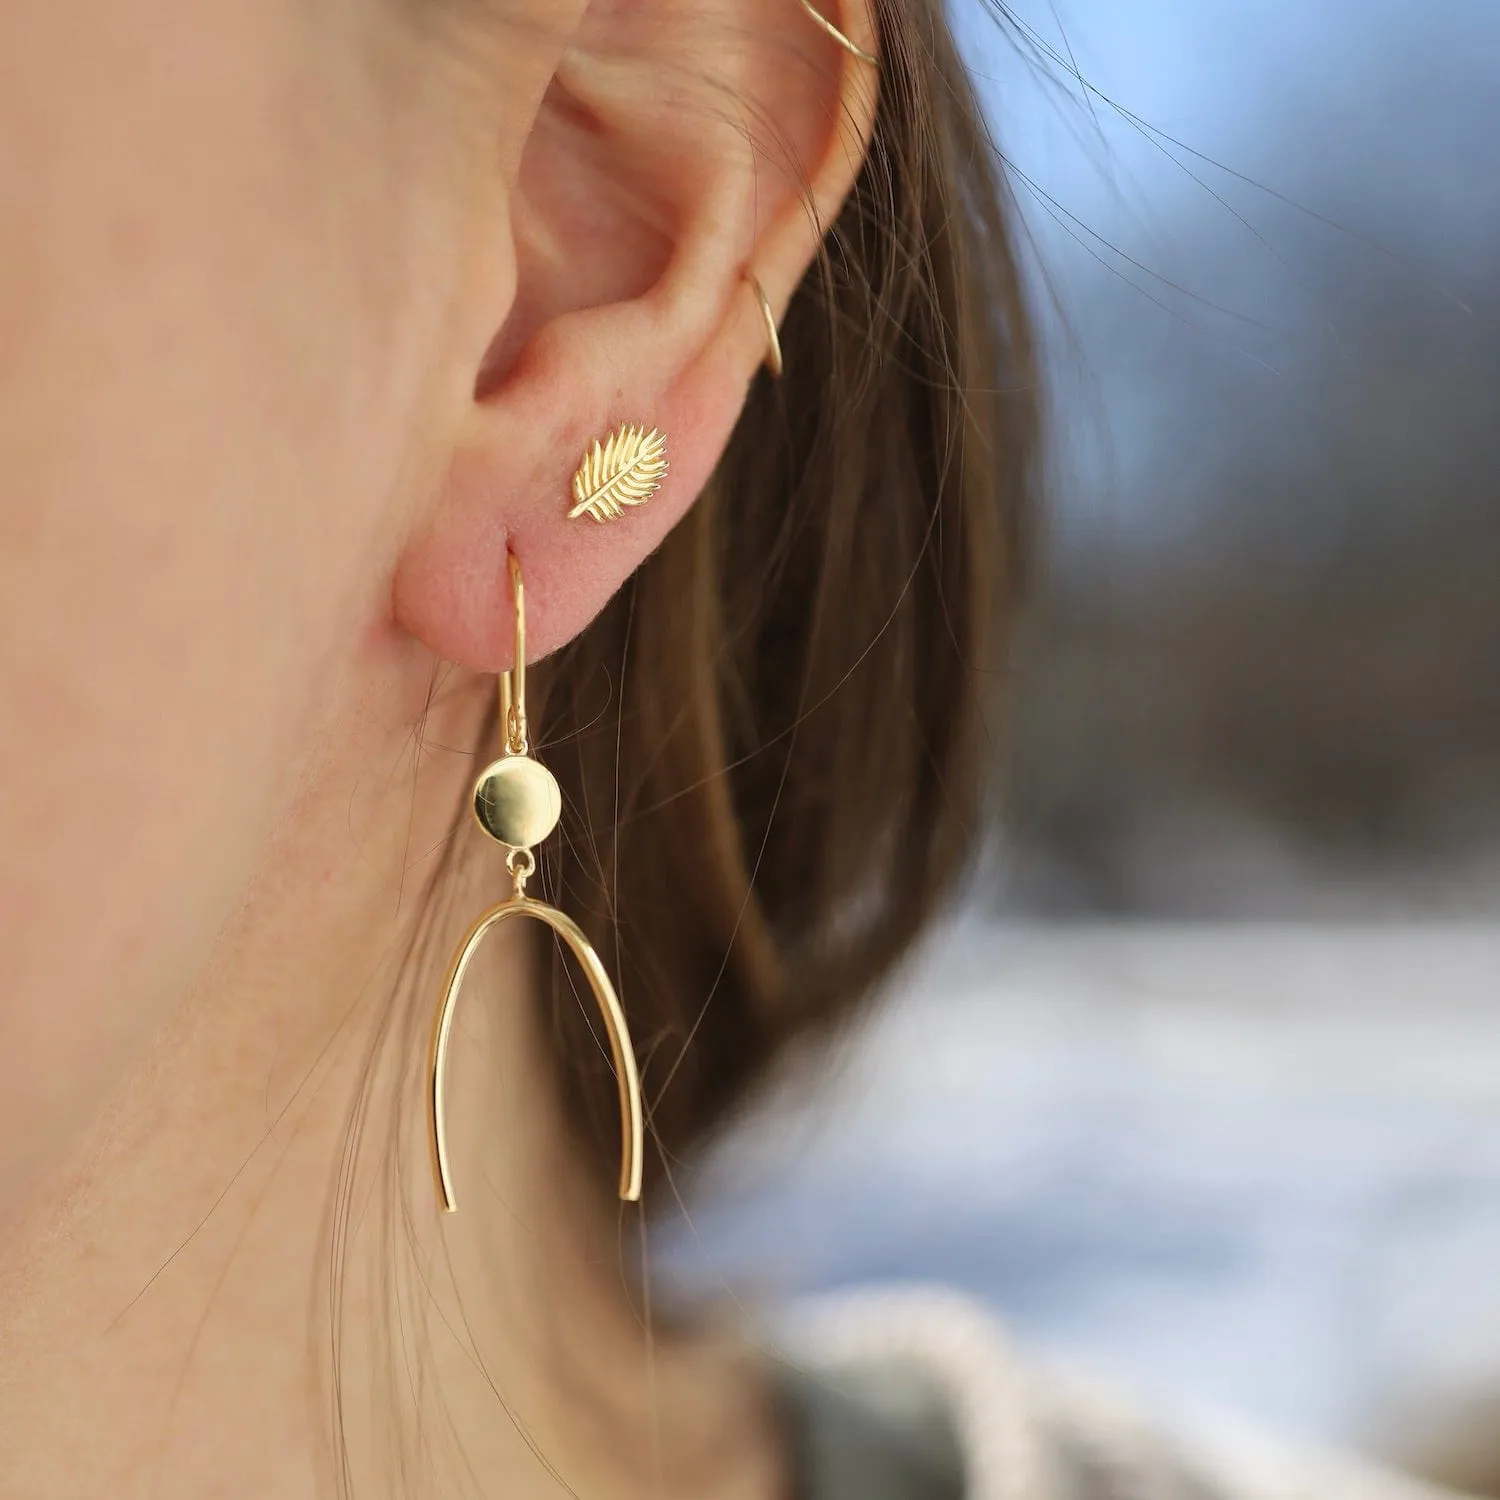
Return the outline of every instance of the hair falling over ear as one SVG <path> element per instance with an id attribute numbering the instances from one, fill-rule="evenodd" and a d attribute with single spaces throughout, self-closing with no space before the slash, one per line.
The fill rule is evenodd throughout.
<path id="1" fill-rule="evenodd" d="M 845 1015 L 905 951 L 976 851 L 996 748 L 988 708 L 1003 674 L 1037 448 L 1038 402 L 1032 350 L 1000 164 L 938 0 L 877 0 L 881 85 L 873 141 L 858 184 L 781 325 L 784 378 L 758 380 L 717 473 L 691 513 L 585 633 L 537 670 L 534 732 L 563 788 L 563 836 L 542 856 L 540 876 L 549 898 L 574 914 L 613 972 L 642 1053 L 647 1111 L 660 1151 L 676 1159 L 727 1113 L 790 1038 Z M 605 1047 L 591 1042 L 561 959 L 553 958 L 551 1030 L 570 1111 L 603 1164 L 619 1149 Z"/>

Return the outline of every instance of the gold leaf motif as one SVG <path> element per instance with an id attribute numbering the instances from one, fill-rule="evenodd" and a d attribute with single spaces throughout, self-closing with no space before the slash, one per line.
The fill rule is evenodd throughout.
<path id="1" fill-rule="evenodd" d="M 648 430 L 642 424 L 623 424 L 602 442 L 596 439 L 572 479 L 574 503 L 568 514 L 571 519 L 587 514 L 600 523 L 620 517 L 625 508 L 644 504 L 656 491 L 668 469 L 664 435 L 654 427 Z"/>

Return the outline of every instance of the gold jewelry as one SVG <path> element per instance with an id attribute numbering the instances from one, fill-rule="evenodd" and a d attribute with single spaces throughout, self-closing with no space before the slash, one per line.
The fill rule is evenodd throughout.
<path id="1" fill-rule="evenodd" d="M 767 350 L 763 362 L 773 379 L 780 379 L 784 371 L 784 363 L 776 320 L 769 300 L 761 284 L 754 274 L 747 271 L 746 275 L 758 301 L 766 327 L 767 337 Z"/>
<path id="2" fill-rule="evenodd" d="M 644 504 L 656 492 L 669 467 L 665 455 L 665 436 L 654 427 L 648 430 L 642 424 L 621 424 L 602 442 L 597 438 L 575 472 L 572 483 L 574 503 L 568 514 L 570 519 L 586 514 L 599 523 L 621 517 L 625 508 Z"/>
<path id="3" fill-rule="evenodd" d="M 813 21 L 818 26 L 839 45 L 858 59 L 872 66 L 879 67 L 879 58 L 860 47 L 819 12 L 809 0 L 799 0 L 802 8 Z"/>
<path id="4" fill-rule="evenodd" d="M 515 612 L 514 668 L 498 677 L 502 756 L 483 770 L 474 785 L 472 811 L 483 832 L 507 848 L 506 864 L 514 885 L 510 896 L 477 917 L 452 958 L 433 1031 L 430 1055 L 430 1144 L 437 1189 L 444 1212 L 456 1211 L 447 1137 L 444 1089 L 450 1033 L 457 997 L 467 968 L 488 930 L 510 917 L 528 916 L 547 924 L 575 955 L 592 990 L 605 1024 L 618 1087 L 622 1140 L 619 1197 L 632 1203 L 640 1198 L 643 1170 L 643 1106 L 638 1070 L 625 1016 L 604 966 L 582 930 L 562 912 L 526 895 L 525 888 L 536 867 L 532 848 L 553 832 L 561 815 L 561 795 L 553 774 L 530 755 L 525 700 L 525 627 L 523 582 L 519 561 L 512 551 L 507 557 Z"/>

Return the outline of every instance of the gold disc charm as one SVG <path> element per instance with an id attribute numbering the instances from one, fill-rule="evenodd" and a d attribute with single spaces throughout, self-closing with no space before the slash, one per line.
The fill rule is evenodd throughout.
<path id="1" fill-rule="evenodd" d="M 530 849 L 544 841 L 557 826 L 561 813 L 561 794 L 555 778 L 543 764 L 525 755 L 506 755 L 489 765 L 474 783 L 473 813 L 481 828 L 494 840 L 512 849 Z"/>

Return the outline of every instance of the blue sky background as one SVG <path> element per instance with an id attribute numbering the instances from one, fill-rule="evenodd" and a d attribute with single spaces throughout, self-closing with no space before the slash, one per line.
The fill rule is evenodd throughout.
<path id="1" fill-rule="evenodd" d="M 1049 501 L 1063 542 L 1122 550 L 1163 547 L 1213 509 L 1212 495 L 1174 493 L 1162 474 L 1174 443 L 1232 426 L 1237 410 L 1297 409 L 1297 385 L 1334 360 L 1360 360 L 1345 331 L 1369 319 L 1371 304 L 1394 296 L 1459 344 L 1496 337 L 1496 271 L 1500 258 L 1500 8 L 1486 0 L 1264 0 L 1260 3 L 1074 0 L 1015 5 L 998 25 L 984 0 L 958 0 L 952 11 L 987 98 L 1041 270 L 1056 296 L 1060 321 L 1049 330 L 1060 474 Z M 1130 122 L 1101 95 L 1177 141 L 1270 189 L 1268 193 Z M 1090 94 L 1067 76 L 1070 57 L 1099 94 Z"/>

